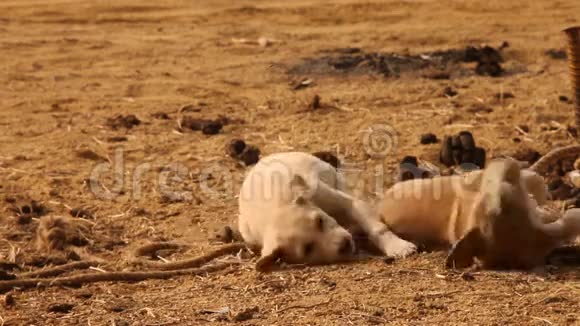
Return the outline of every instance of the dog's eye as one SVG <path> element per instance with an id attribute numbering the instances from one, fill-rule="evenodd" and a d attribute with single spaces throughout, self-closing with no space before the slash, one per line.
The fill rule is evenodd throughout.
<path id="1" fill-rule="evenodd" d="M 321 216 L 317 216 L 315 220 L 316 225 L 315 223 L 317 229 L 322 232 L 324 229 L 324 221 L 322 217 Z"/>
<path id="2" fill-rule="evenodd" d="M 305 245 L 304 250 L 304 255 L 307 256 L 308 256 L 313 252 L 314 248 L 314 243 L 309 243 Z"/>

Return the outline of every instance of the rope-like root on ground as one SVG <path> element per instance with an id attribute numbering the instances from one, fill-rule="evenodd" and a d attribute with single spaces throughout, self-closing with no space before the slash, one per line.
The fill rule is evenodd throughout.
<path id="1" fill-rule="evenodd" d="M 215 250 L 195 258 L 172 262 L 166 263 L 147 262 L 145 266 L 158 270 L 175 270 L 199 267 L 200 266 L 209 262 L 221 256 L 229 254 L 235 254 L 241 250 L 247 248 L 247 244 L 243 243 L 234 243 L 232 244 L 226 245 L 216 249 Z"/>
<path id="2" fill-rule="evenodd" d="M 63 265 L 52 268 L 39 271 L 21 274 L 18 280 L 0 281 L 0 293 L 8 291 L 13 288 L 19 288 L 23 289 L 35 287 L 60 286 L 78 286 L 89 283 L 102 282 L 135 282 L 150 279 L 166 279 L 177 276 L 186 275 L 199 275 L 218 271 L 240 263 L 238 262 L 219 263 L 211 266 L 199 267 L 221 256 L 229 254 L 234 254 L 246 248 L 246 244 L 242 243 L 236 243 L 223 246 L 196 258 L 168 263 L 147 264 L 147 267 L 151 267 L 155 270 L 143 271 L 113 272 L 106 272 L 86 274 L 59 278 L 44 278 L 62 274 L 73 270 L 90 268 L 96 263 L 90 262 L 77 262 Z M 156 247 L 152 245 L 147 248 Z"/>
<path id="3" fill-rule="evenodd" d="M 181 246 L 178 244 L 171 242 L 155 242 L 140 247 L 135 250 L 134 254 L 136 257 L 143 256 L 153 256 L 158 252 L 156 251 L 171 249 L 179 249 Z"/>
<path id="4" fill-rule="evenodd" d="M 560 147 L 552 150 L 542 157 L 532 165 L 529 168 L 529 169 L 543 175 L 547 172 L 547 167 L 556 161 L 561 160 L 567 160 L 576 161 L 580 155 L 580 145 L 570 145 L 568 146 Z"/>
<path id="5" fill-rule="evenodd" d="M 94 262 L 79 261 L 81 262 L 75 262 L 54 267 L 32 272 L 24 273 L 20 274 L 18 278 L 43 278 L 56 276 L 68 272 L 76 270 L 88 269 L 92 266 L 98 265 Z"/>
<path id="6" fill-rule="evenodd" d="M 168 279 L 176 276 L 191 275 L 201 275 L 218 271 L 223 270 L 238 263 L 222 263 L 198 268 L 190 268 L 167 271 L 144 271 L 122 272 L 112 272 L 94 273 L 58 278 L 32 278 L 4 281 L 0 281 L 0 294 L 15 288 L 24 289 L 38 287 L 65 286 L 70 286 L 77 287 L 86 284 L 100 282 L 135 282 L 152 279 Z"/>

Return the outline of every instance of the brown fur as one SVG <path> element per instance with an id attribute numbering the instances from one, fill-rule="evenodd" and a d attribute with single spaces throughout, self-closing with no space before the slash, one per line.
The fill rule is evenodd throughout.
<path id="1" fill-rule="evenodd" d="M 580 210 L 567 212 L 564 217 L 553 223 L 543 224 L 545 212 L 538 208 L 536 201 L 531 198 L 519 164 L 512 159 L 493 160 L 484 171 L 464 176 L 439 177 L 432 179 L 411 180 L 397 184 L 386 192 L 382 202 L 381 211 L 385 222 L 396 234 L 409 241 L 436 249 L 452 247 L 447 263 L 448 266 L 465 267 L 471 265 L 476 257 L 487 267 L 501 267 L 530 268 L 542 263 L 545 257 L 550 250 L 580 233 Z"/>

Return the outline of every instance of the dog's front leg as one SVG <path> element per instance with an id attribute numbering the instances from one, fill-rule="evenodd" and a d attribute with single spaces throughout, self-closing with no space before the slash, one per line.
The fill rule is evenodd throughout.
<path id="1" fill-rule="evenodd" d="M 377 211 L 364 201 L 356 199 L 345 193 L 339 190 L 332 188 L 321 182 L 318 186 L 313 194 L 313 198 L 319 207 L 335 218 L 340 225 L 355 224 L 366 234 L 373 245 L 386 255 L 392 257 L 405 257 L 417 251 L 417 246 L 395 235 L 381 220 Z"/>
<path id="2" fill-rule="evenodd" d="M 387 256 L 399 258 L 405 257 L 416 252 L 418 247 L 414 244 L 401 238 L 394 233 L 380 220 L 378 212 L 365 202 L 360 200 L 354 199 L 352 202 L 351 217 L 367 235 L 372 243 Z"/>

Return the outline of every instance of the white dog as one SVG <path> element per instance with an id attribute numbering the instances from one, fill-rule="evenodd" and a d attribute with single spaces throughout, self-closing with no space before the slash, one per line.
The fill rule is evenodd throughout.
<path id="1" fill-rule="evenodd" d="M 313 264 L 338 262 L 353 254 L 355 248 L 352 234 L 362 231 L 376 247 L 388 256 L 404 257 L 416 251 L 415 245 L 394 235 L 381 220 L 376 211 L 367 203 L 354 197 L 347 191 L 342 176 L 329 164 L 310 154 L 299 152 L 286 152 L 270 155 L 260 160 L 247 174 L 239 195 L 239 215 L 238 226 L 240 234 L 245 242 L 261 249 L 261 257 L 256 265 L 256 269 L 262 271 L 267 270 L 278 260 L 290 263 L 300 263 Z"/>

